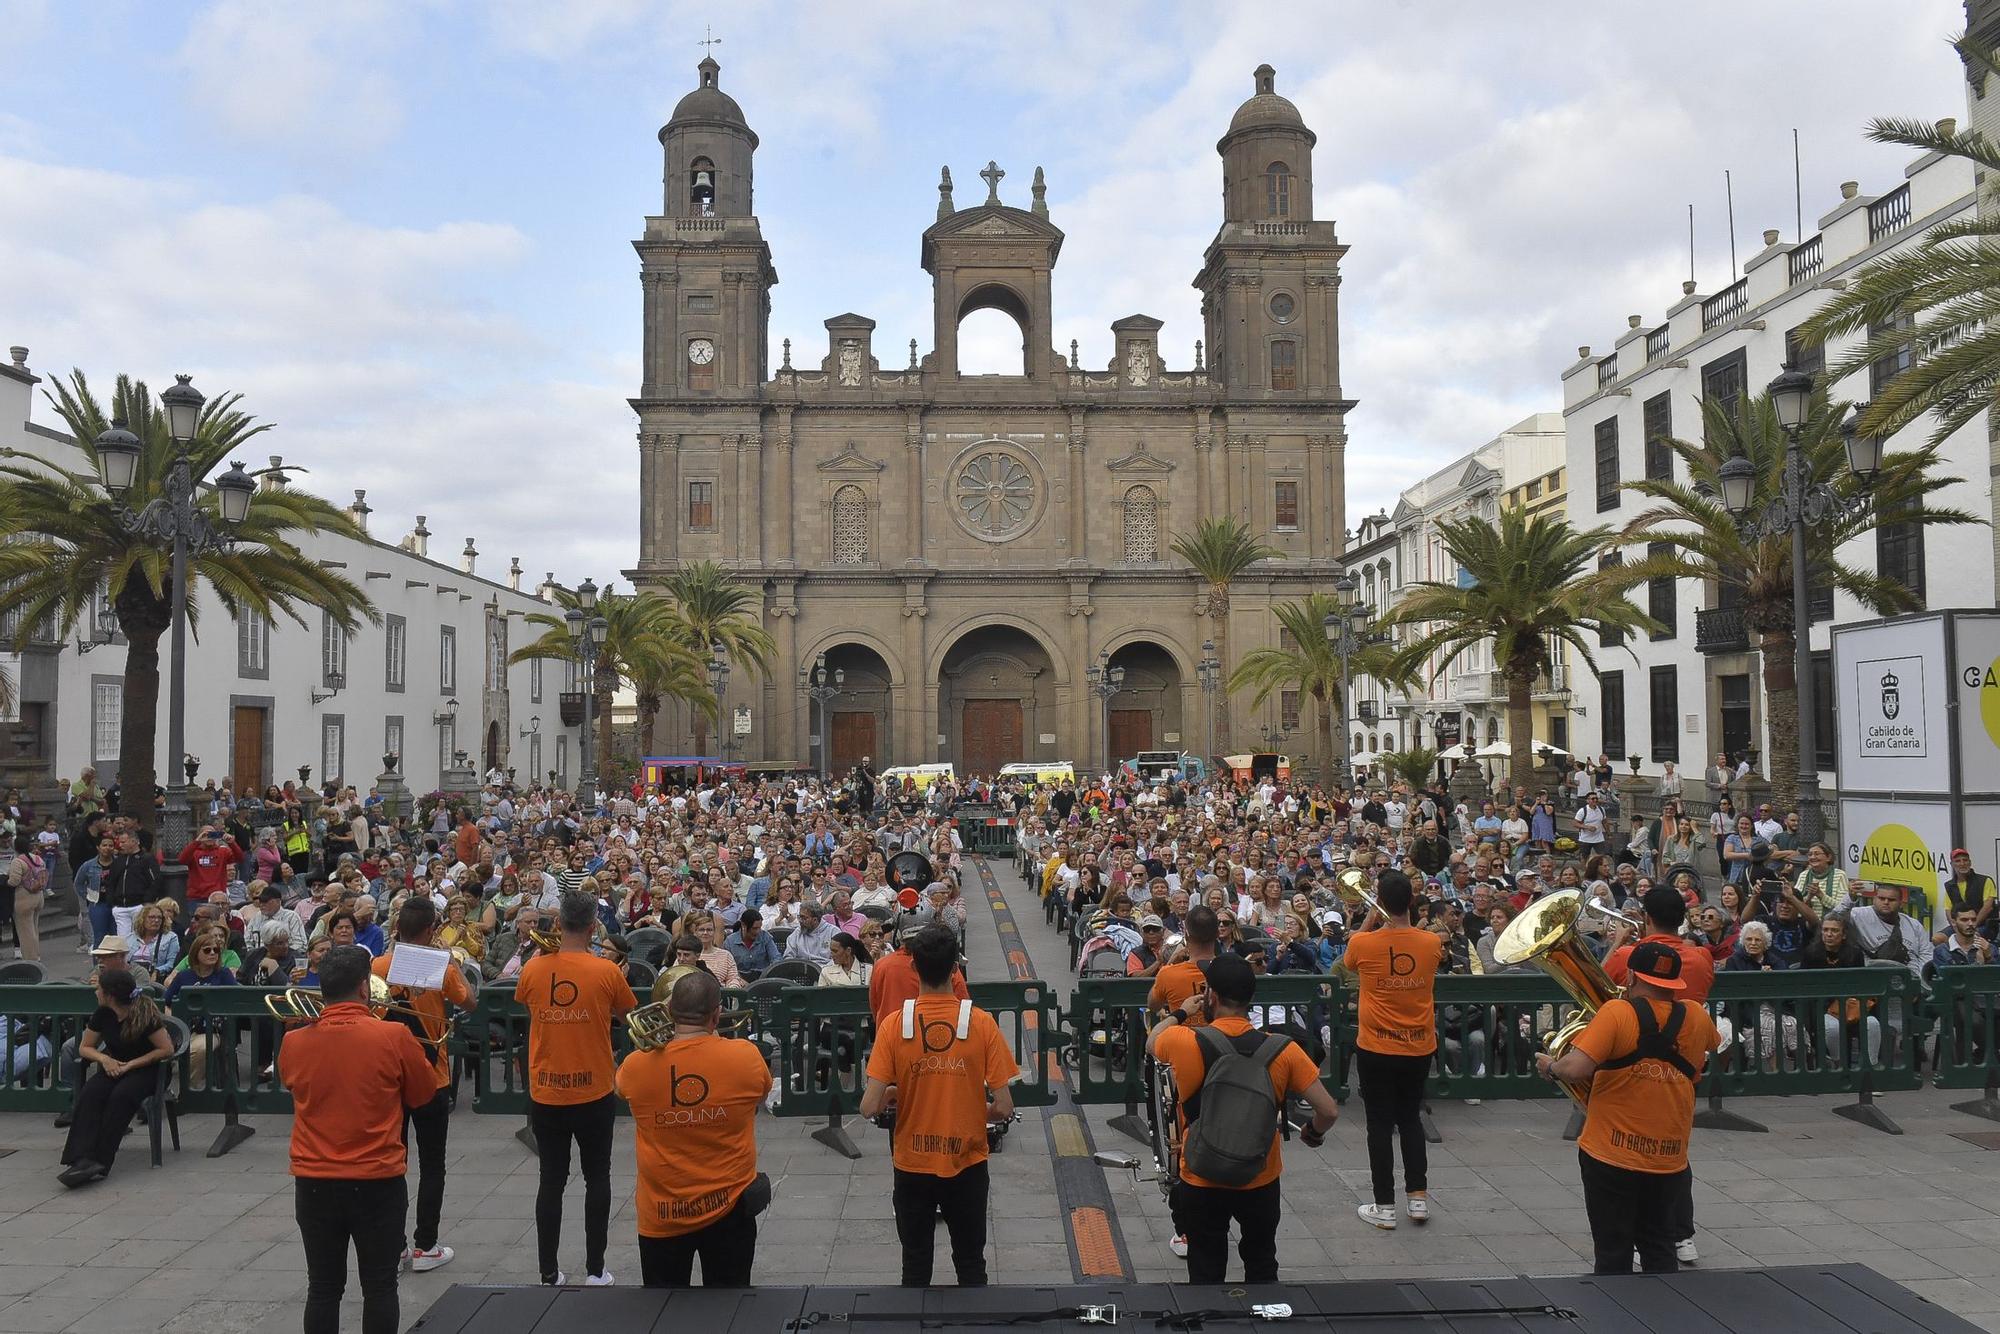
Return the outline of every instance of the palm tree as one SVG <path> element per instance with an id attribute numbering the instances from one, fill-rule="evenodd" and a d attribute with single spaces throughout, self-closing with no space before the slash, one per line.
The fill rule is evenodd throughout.
<path id="1" fill-rule="evenodd" d="M 1284 633 L 1279 647 L 1259 647 L 1248 652 L 1228 679 L 1229 690 L 1255 689 L 1252 705 L 1260 705 L 1276 690 L 1295 687 L 1313 700 L 1320 741 L 1321 781 L 1330 791 L 1334 782 L 1333 730 L 1338 714 L 1344 729 L 1341 659 L 1323 631 L 1326 617 L 1340 609 L 1338 600 L 1326 594 L 1313 592 L 1302 601 L 1277 604 L 1272 609 Z M 1349 677 L 1371 676 L 1391 686 L 1403 684 L 1393 671 L 1392 652 L 1386 645 L 1369 645 L 1349 654 Z"/>
<path id="2" fill-rule="evenodd" d="M 672 600 L 676 626 L 675 633 L 682 645 L 704 663 L 714 651 L 748 667 L 761 676 L 767 673 L 777 650 L 774 640 L 761 626 L 761 594 L 737 581 L 725 568 L 710 559 L 683 566 L 660 586 Z M 695 753 L 706 754 L 708 720 L 719 717 L 720 704 L 704 681 L 702 686 L 709 703 L 695 710 Z"/>
<path id="3" fill-rule="evenodd" d="M 715 719 L 718 709 L 702 661 L 690 652 L 684 660 L 677 657 L 674 664 L 665 672 L 647 671 L 633 681 L 637 708 L 639 735 L 639 751 L 642 756 L 652 754 L 658 715 L 665 701 L 669 699 L 683 700 L 710 719 Z M 676 639 L 675 648 L 680 651 L 684 646 Z"/>
<path id="4" fill-rule="evenodd" d="M 158 781 L 155 751 L 160 684 L 159 640 L 171 621 L 171 552 L 125 530 L 117 516 L 121 506 L 137 510 L 161 496 L 176 450 L 164 411 L 143 383 L 119 375 L 108 414 L 79 369 L 47 395 L 84 457 L 87 467 L 75 471 L 44 460 L 0 464 L 0 516 L 9 538 L 7 564 L 0 564 L 10 604 L 20 609 L 23 640 L 44 617 L 53 617 L 58 638 L 65 638 L 106 592 L 127 645 L 118 777 L 125 790 L 138 795 L 127 806 L 144 828 L 155 824 L 154 804 L 145 798 Z M 362 588 L 296 546 L 296 536 L 327 532 L 363 538 L 354 521 L 331 503 L 289 485 L 258 488 L 230 549 L 189 554 L 187 608 L 190 628 L 196 628 L 196 591 L 205 581 L 231 615 L 281 613 L 305 627 L 304 608 L 320 608 L 346 632 L 381 618 Z M 187 453 L 196 484 L 252 438 L 270 428 L 237 408 L 241 395 L 225 394 L 206 401 Z M 142 449 L 130 490 L 115 503 L 100 486 L 95 440 L 115 422 L 124 422 Z M 197 499 L 216 527 L 222 527 L 213 490 Z"/>
<path id="5" fill-rule="evenodd" d="M 1870 335 L 1829 370 L 1833 381 L 1888 357 L 1908 362 L 1863 411 L 1860 428 L 1881 440 L 1928 412 L 1936 415 L 1931 442 L 1937 444 L 2000 403 L 2000 295 L 2000 215 L 1991 207 L 1992 177 L 1986 177 L 1979 214 L 1939 226 L 1858 271 L 1800 330 L 1801 338 L 1814 343 L 1857 332 Z M 1948 133 L 1915 118 L 1885 118 L 1872 121 L 1866 133 L 1874 140 L 1967 160 L 1979 174 L 2000 172 L 2000 146 L 1976 129 Z M 1953 43 L 1972 76 L 1981 80 L 2000 75 L 2000 51 L 1966 36 Z"/>
<path id="6" fill-rule="evenodd" d="M 1633 578 L 1686 577 L 1738 588 L 1746 633 L 1758 643 L 1770 734 L 1770 772 L 1774 799 L 1783 810 L 1796 807 L 1799 748 L 1791 535 L 1747 539 L 1721 500 L 1719 469 L 1736 453 L 1748 457 L 1757 472 L 1752 511 L 1761 509 L 1781 492 L 1786 440 L 1768 395 L 1740 399 L 1734 410 L 1713 398 L 1703 402 L 1704 442 L 1666 441 L 1685 476 L 1627 482 L 1624 488 L 1656 502 L 1633 518 L 1614 540 L 1622 545 L 1668 544 L 1666 550 L 1625 566 Z M 1806 527 L 1807 562 L 1821 583 L 1848 593 L 1869 610 L 1885 615 L 1917 608 L 1919 600 L 1902 584 L 1839 559 L 1839 548 L 1884 523 L 1956 524 L 1982 521 L 1966 512 L 1929 506 L 1927 497 L 1959 480 L 1933 473 L 1938 446 L 1885 455 L 1869 490 L 1873 504 Z M 1850 497 L 1862 485 L 1848 470 L 1840 423 L 1848 407 L 1816 392 L 1800 434 L 1800 447 L 1812 480 Z"/>
<path id="7" fill-rule="evenodd" d="M 1608 533 L 1605 529 L 1578 530 L 1562 517 L 1543 513 L 1528 518 L 1518 507 L 1501 510 L 1498 525 L 1479 517 L 1440 524 L 1441 539 L 1461 573 L 1455 582 L 1414 582 L 1382 624 L 1415 626 L 1414 635 L 1395 656 L 1397 670 L 1416 673 L 1436 656 L 1433 679 L 1464 654 L 1488 644 L 1506 687 L 1511 777 L 1522 784 L 1533 777 L 1531 697 L 1534 681 L 1554 666 L 1556 643 L 1568 644 L 1595 675 L 1597 670 L 1585 633 L 1653 628 L 1655 623 L 1622 595 L 1635 578 L 1623 567 L 1592 568 Z"/>
<path id="8" fill-rule="evenodd" d="M 1393 775 L 1402 779 L 1414 789 L 1422 788 L 1432 777 L 1441 757 L 1441 751 L 1418 746 L 1405 750 L 1383 753 L 1381 766 Z"/>
<path id="9" fill-rule="evenodd" d="M 673 604 L 653 590 L 622 594 L 607 589 L 598 596 L 592 614 L 606 620 L 606 635 L 582 686 L 593 694 L 597 725 L 596 750 L 607 778 L 612 755 L 612 701 L 620 682 L 628 682 L 642 692 L 650 686 L 656 710 L 659 694 L 699 676 L 699 663 L 678 638 Z M 581 609 L 577 594 L 557 588 L 555 598 L 563 613 L 530 613 L 525 623 L 541 628 L 542 634 L 510 655 L 513 662 L 535 659 L 574 660 L 578 649 L 568 626 L 567 612 Z"/>
<path id="10" fill-rule="evenodd" d="M 1192 533 L 1179 534 L 1170 545 L 1173 553 L 1188 563 L 1209 588 L 1205 615 L 1214 623 L 1211 636 L 1224 672 L 1232 674 L 1229 646 L 1230 584 L 1258 561 L 1284 554 L 1256 539 L 1242 521 L 1230 515 L 1201 520 Z M 1213 743 L 1218 754 L 1228 754 L 1232 743 L 1227 690 L 1217 692 L 1211 704 Z"/>

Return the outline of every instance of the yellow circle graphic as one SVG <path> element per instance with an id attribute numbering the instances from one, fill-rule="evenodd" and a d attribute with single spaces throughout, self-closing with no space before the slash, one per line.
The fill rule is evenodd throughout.
<path id="1" fill-rule="evenodd" d="M 1858 875 L 1861 880 L 1899 886 L 1921 888 L 1934 896 L 1940 881 L 1931 851 L 1921 837 L 1907 826 L 1891 823 L 1877 827 L 1861 845 L 1858 858 Z"/>
<path id="2" fill-rule="evenodd" d="M 1980 715 L 1985 731 L 1996 747 L 2000 747 L 2000 659 L 1995 659 L 1986 670 L 1982 680 L 1978 683 Z"/>

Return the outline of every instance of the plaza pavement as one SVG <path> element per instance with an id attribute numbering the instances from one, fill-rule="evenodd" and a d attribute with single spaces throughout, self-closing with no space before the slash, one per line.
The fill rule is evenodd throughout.
<path id="1" fill-rule="evenodd" d="M 107 1181 L 74 1193 L 55 1182 L 61 1135 L 44 1115 L 0 1115 L 0 1334 L 296 1331 L 305 1278 L 286 1170 L 286 1118 L 255 1118 L 258 1134 L 224 1159 L 203 1158 L 217 1119 L 185 1117 L 182 1151 L 154 1170 L 136 1133 Z M 2000 1331 L 2000 1157 L 1950 1136 L 1989 1127 L 1946 1106 L 1964 1096 L 1925 1091 L 1880 1100 L 1908 1133 L 1890 1137 L 1831 1115 L 1832 1098 L 1742 1099 L 1730 1105 L 1773 1128 L 1769 1135 L 1697 1131 L 1693 1147 L 1702 1267 L 1859 1260 L 1989 1330 Z M 1464 1277 L 1583 1272 L 1589 1247 L 1573 1145 L 1561 1140 L 1566 1102 L 1437 1106 L 1442 1143 L 1431 1147 L 1434 1221 L 1384 1234 L 1359 1221 L 1353 1210 L 1368 1194 L 1358 1101 L 1317 1152 L 1288 1144 L 1278 1257 L 1285 1279 Z M 858 1121 L 849 1124 L 864 1157 L 852 1163 L 807 1138 L 819 1122 L 765 1119 L 760 1122 L 760 1162 L 777 1189 L 761 1228 L 755 1278 L 765 1284 L 894 1282 L 898 1273 L 886 1135 Z M 468 1096 L 454 1115 L 442 1239 L 458 1251 L 454 1264 L 401 1281 L 405 1329 L 452 1283 L 533 1281 L 536 1159 L 513 1138 L 518 1119 L 473 1115 Z M 1064 1282 L 1073 1271 L 1043 1112 L 1029 1109 L 994 1160 L 989 1262 L 994 1283 Z M 1114 1169 L 1106 1177 L 1117 1224 L 1137 1280 L 1184 1279 L 1158 1187 Z M 1067 991 L 1067 952 L 1011 868 L 992 864 L 1037 972 Z M 614 1210 L 608 1263 L 621 1284 L 637 1284 L 631 1134 L 621 1128 L 613 1161 Z M 969 873 L 971 968 L 980 979 L 1007 976 L 995 921 Z M 573 1278 L 581 1273 L 581 1184 L 571 1178 L 561 1261 Z M 1116 1107 L 1086 1113 L 1097 1148 L 1142 1149 L 1104 1124 Z M 80 971 L 72 939 L 56 938 L 48 960 L 60 973 Z M 359 1327 L 358 1288 L 351 1276 L 342 1327 Z M 942 1233 L 938 1273 L 950 1274 Z"/>

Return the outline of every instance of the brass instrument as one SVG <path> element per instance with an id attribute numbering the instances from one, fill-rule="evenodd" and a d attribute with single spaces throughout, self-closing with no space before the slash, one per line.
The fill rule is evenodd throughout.
<path id="1" fill-rule="evenodd" d="M 624 1018 L 633 1047 L 642 1051 L 653 1051 L 665 1046 L 673 1036 L 674 1026 L 668 1003 L 673 986 L 683 978 L 701 970 L 691 965 L 675 965 L 662 972 L 654 985 L 649 1003 L 629 1011 Z M 722 1036 L 741 1037 L 757 1017 L 753 1009 L 724 1009 L 720 1013 L 715 1032 Z"/>
<path id="2" fill-rule="evenodd" d="M 1357 867 L 1349 867 L 1338 874 L 1334 881 L 1334 892 L 1346 911 L 1352 925 L 1359 926 L 1354 916 L 1365 909 L 1381 913 L 1379 902 L 1368 887 L 1368 874 Z"/>
<path id="3" fill-rule="evenodd" d="M 560 952 L 562 940 L 560 932 L 555 930 L 529 928 L 526 933 L 528 937 L 541 953 L 552 954 Z"/>
<path id="4" fill-rule="evenodd" d="M 1622 994 L 1579 938 L 1578 922 L 1587 915 L 1605 915 L 1631 925 L 1631 919 L 1585 902 L 1582 889 L 1569 889 L 1552 893 L 1533 903 L 1513 921 L 1495 944 L 1495 961 L 1503 967 L 1530 962 L 1549 974 L 1577 1004 L 1582 1012 L 1544 1039 L 1543 1050 L 1553 1058 L 1561 1057 L 1603 1004 Z M 1579 1107 L 1588 1108 L 1590 1086 L 1561 1080 L 1563 1088 Z"/>
<path id="5" fill-rule="evenodd" d="M 387 982 L 378 975 L 370 975 L 368 1007 L 377 1018 L 394 1018 L 416 1030 L 419 1040 L 432 1048 L 442 1047 L 451 1036 L 456 1022 L 448 1012 L 444 1019 L 442 1032 L 435 1038 L 427 1036 L 428 1026 L 435 1019 L 411 1005 L 396 1001 Z M 266 1009 L 273 1017 L 286 1024 L 304 1024 L 316 1022 L 323 1016 L 326 1007 L 321 993 L 315 989 L 292 987 L 276 993 L 267 993 L 263 998 Z"/>

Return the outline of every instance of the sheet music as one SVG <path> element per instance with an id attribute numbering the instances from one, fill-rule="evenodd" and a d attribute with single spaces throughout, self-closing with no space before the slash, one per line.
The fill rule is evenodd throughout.
<path id="1" fill-rule="evenodd" d="M 449 950 L 398 943 L 392 951 L 387 980 L 390 985 L 425 990 L 439 990 L 443 988 L 446 971 L 452 964 L 452 956 Z"/>

